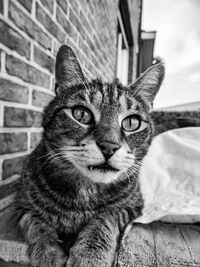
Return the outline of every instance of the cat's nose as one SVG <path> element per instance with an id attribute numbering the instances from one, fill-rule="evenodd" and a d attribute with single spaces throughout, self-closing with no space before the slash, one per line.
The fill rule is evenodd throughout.
<path id="1" fill-rule="evenodd" d="M 116 143 L 114 143 L 107 141 L 101 141 L 103 142 L 99 142 L 97 143 L 105 157 L 107 159 L 113 155 L 120 147 L 120 145 Z"/>

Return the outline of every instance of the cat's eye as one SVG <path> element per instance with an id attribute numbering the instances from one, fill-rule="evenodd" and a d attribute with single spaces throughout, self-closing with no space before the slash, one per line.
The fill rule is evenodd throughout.
<path id="1" fill-rule="evenodd" d="M 129 116 L 124 119 L 123 118 L 122 125 L 122 129 L 125 131 L 129 132 L 136 131 L 138 128 L 139 130 L 140 124 L 141 126 L 141 121 L 137 116 L 133 115 Z"/>
<path id="2" fill-rule="evenodd" d="M 77 106 L 72 109 L 72 114 L 75 119 L 79 122 L 83 124 L 86 124 L 87 125 L 91 123 L 93 118 L 92 115 L 91 111 L 85 107 L 81 106 Z"/>

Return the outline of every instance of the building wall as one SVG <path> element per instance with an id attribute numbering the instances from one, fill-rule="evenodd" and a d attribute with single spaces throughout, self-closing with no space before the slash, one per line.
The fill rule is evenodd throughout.
<path id="1" fill-rule="evenodd" d="M 43 108 L 50 100 L 54 95 L 54 73 L 55 55 L 61 43 L 68 43 L 74 48 L 82 64 L 83 69 L 89 78 L 100 77 L 104 80 L 111 81 L 115 76 L 116 65 L 117 29 L 117 20 L 118 0 L 44 0 L 0 0 L 0 29 L 1 33 L 0 38 L 0 209 L 5 208 L 12 201 L 24 159 L 38 143 L 40 139 L 42 130 L 41 126 L 41 116 Z M 135 3 L 140 0 L 128 0 L 134 3 L 131 9 L 133 11 Z M 132 22 L 138 23 L 136 16 Z"/>

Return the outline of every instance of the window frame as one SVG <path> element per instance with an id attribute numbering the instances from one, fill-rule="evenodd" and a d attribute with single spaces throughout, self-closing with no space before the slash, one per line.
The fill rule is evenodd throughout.
<path id="1" fill-rule="evenodd" d="M 128 40 L 126 34 L 125 29 L 120 10 L 118 10 L 117 18 L 118 20 L 118 24 L 117 43 L 117 61 L 116 76 L 122 84 L 123 85 L 127 85 L 128 83 L 129 65 L 129 47 Z"/>

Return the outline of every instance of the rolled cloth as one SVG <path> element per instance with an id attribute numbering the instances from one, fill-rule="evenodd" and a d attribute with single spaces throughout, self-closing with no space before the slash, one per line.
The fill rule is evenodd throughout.
<path id="1" fill-rule="evenodd" d="M 189 223 L 200 222 L 200 127 L 190 127 L 167 131 L 157 136 L 153 141 L 147 154 L 144 159 L 139 178 L 142 193 L 144 200 L 144 204 L 143 215 L 136 219 L 135 222 L 148 223 L 158 220 L 169 222 Z"/>

